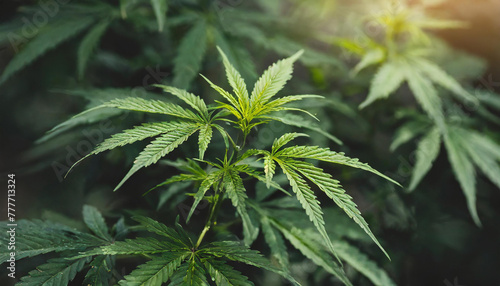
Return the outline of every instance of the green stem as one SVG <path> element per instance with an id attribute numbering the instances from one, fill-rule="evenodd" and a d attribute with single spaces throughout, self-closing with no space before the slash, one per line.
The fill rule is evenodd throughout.
<path id="1" fill-rule="evenodd" d="M 216 224 L 217 214 L 220 208 L 220 207 L 222 200 L 223 194 L 221 193 L 217 194 L 217 192 L 214 196 L 214 202 L 210 211 L 210 214 L 208 219 L 199 237 L 195 246 L 196 250 L 200 245 L 203 240 L 203 239 L 206 234 L 210 229 L 210 228 Z"/>

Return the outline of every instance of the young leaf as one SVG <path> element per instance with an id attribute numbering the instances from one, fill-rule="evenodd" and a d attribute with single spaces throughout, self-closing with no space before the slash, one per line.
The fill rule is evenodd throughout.
<path id="1" fill-rule="evenodd" d="M 247 89 L 245 82 L 237 70 L 232 66 L 227 57 L 220 47 L 217 48 L 223 59 L 223 63 L 225 68 L 227 78 L 234 92 L 238 99 L 239 104 L 243 110 L 248 110 L 249 106 L 249 97 Z"/>
<path id="2" fill-rule="evenodd" d="M 169 239 L 169 241 L 176 242 L 180 247 L 184 247 L 188 248 L 192 246 L 192 243 L 188 240 L 183 239 L 183 235 L 182 235 L 177 231 L 157 221 L 147 217 L 139 216 L 134 216 L 133 219 L 138 222 L 145 227 L 147 231 L 152 232 Z"/>
<path id="3" fill-rule="evenodd" d="M 370 87 L 370 91 L 367 97 L 363 103 L 358 107 L 361 109 L 367 106 L 377 100 L 382 98 L 386 98 L 392 93 L 398 89 L 405 80 L 405 74 L 402 70 L 404 69 L 404 65 L 396 61 L 390 61 L 381 66 L 375 75 L 373 79 Z"/>
<path id="4" fill-rule="evenodd" d="M 95 207 L 87 205 L 83 205 L 83 217 L 84 221 L 88 228 L 94 232 L 97 236 L 107 241 L 111 241 L 112 239 L 107 226 L 104 219 L 99 211 Z"/>
<path id="5" fill-rule="evenodd" d="M 200 127 L 198 144 L 199 146 L 199 158 L 202 159 L 204 158 L 204 155 L 212 138 L 213 130 L 211 125 L 209 124 L 205 124 Z"/>
<path id="6" fill-rule="evenodd" d="M 262 105 L 266 103 L 279 91 L 283 88 L 286 83 L 291 77 L 293 69 L 293 63 L 299 58 L 303 51 L 300 51 L 288 58 L 279 61 L 270 66 L 263 74 L 255 84 L 255 85 L 250 98 L 250 104 L 252 108 L 252 112 L 257 108 Z"/>
<path id="7" fill-rule="evenodd" d="M 433 163 L 439 153 L 441 142 L 441 135 L 439 129 L 433 128 L 419 143 L 417 149 L 415 166 L 413 171 L 411 180 L 409 188 L 410 191 L 414 190 L 423 177 L 425 176 L 432 166 Z"/>
<path id="8" fill-rule="evenodd" d="M 186 220 L 188 222 L 196 209 L 198 205 L 204 197 L 206 192 L 210 189 L 210 187 L 217 183 L 222 177 L 223 173 L 223 170 L 217 170 L 207 175 L 205 179 L 201 182 L 199 189 L 195 195 L 194 198 L 195 200 L 191 208 Z"/>
<path id="9" fill-rule="evenodd" d="M 124 277 L 126 279 L 119 282 L 120 285 L 133 286 L 155 286 L 167 282 L 168 280 L 178 268 L 188 255 L 188 253 L 177 253 L 165 253 L 160 256 L 152 258 L 151 260 L 141 265 L 129 274 Z"/>
<path id="10" fill-rule="evenodd" d="M 208 109 L 205 103 L 200 97 L 188 92 L 184 90 L 173 87 L 162 85 L 156 84 L 158 85 L 153 85 L 160 88 L 161 88 L 166 92 L 168 92 L 172 94 L 183 101 L 194 109 L 199 112 L 200 115 L 206 120 L 208 120 L 209 115 L 208 113 Z"/>

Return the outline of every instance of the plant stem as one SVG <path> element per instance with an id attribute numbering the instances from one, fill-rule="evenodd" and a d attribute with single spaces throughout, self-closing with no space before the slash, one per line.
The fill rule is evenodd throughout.
<path id="1" fill-rule="evenodd" d="M 217 214 L 220 208 L 221 202 L 222 202 L 223 194 L 221 193 L 217 194 L 217 192 L 214 196 L 214 202 L 210 211 L 210 214 L 208 219 L 199 237 L 195 246 L 195 249 L 197 249 L 203 240 L 204 237 L 211 227 L 216 224 Z"/>

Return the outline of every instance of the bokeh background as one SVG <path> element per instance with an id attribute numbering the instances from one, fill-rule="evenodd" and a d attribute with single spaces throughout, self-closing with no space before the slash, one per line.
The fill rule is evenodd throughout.
<path id="1" fill-rule="evenodd" d="M 166 0 L 169 8 L 164 15 L 156 15 L 149 1 L 133 0 L 111 1 L 48 1 L 6 0 L 0 2 L 0 165 L 2 189 L 6 189 L 7 174 L 15 173 L 17 185 L 16 219 L 42 218 L 64 223 L 82 229 L 81 210 L 84 203 L 96 206 L 111 222 L 122 215 L 141 213 L 173 220 L 190 202 L 181 194 L 169 195 L 166 189 L 142 197 L 143 193 L 177 171 L 164 163 L 149 167 L 136 175 L 118 192 L 112 192 L 143 145 L 133 145 L 87 159 L 63 179 L 69 167 L 99 142 L 112 134 L 146 120 L 143 115 L 128 113 L 104 114 L 102 120 L 90 119 L 84 122 L 73 122 L 52 133 L 47 132 L 86 108 L 115 97 L 134 96 L 168 98 L 150 84 L 163 83 L 185 88 L 211 102 L 217 97 L 197 74 L 202 73 L 215 82 L 226 82 L 216 46 L 223 48 L 249 84 L 270 64 L 303 48 L 306 52 L 295 68 L 293 80 L 285 88 L 289 94 L 311 93 L 326 96 L 325 102 L 308 101 L 306 106 L 320 119 L 318 127 L 342 140 L 342 146 L 317 133 L 312 133 L 311 143 L 329 147 L 360 159 L 400 182 L 404 187 L 398 188 L 374 176 L 341 167 L 328 170 L 341 180 L 391 257 L 391 262 L 366 238 L 347 238 L 387 272 L 397 286 L 450 285 L 459 286 L 500 285 L 500 189 L 478 169 L 476 176 L 477 207 L 482 226 L 474 223 L 461 185 L 456 178 L 444 145 L 429 172 L 414 191 L 408 190 L 415 164 L 416 149 L 420 138 L 409 131 L 407 143 L 394 150 L 389 147 L 407 121 L 430 120 L 405 84 L 387 99 L 379 100 L 364 109 L 357 108 L 370 92 L 370 83 L 386 57 L 358 72 L 352 70 L 369 51 L 380 49 L 386 52 L 390 28 L 395 33 L 392 44 L 399 53 L 415 47 L 426 51 L 425 57 L 443 69 L 472 94 L 489 94 L 484 104 L 487 113 L 469 109 L 450 97 L 446 89 L 438 88 L 439 96 L 444 98 L 447 116 L 498 143 L 500 136 L 496 114 L 500 105 L 500 0 L 391 1 L 297 0 L 254 1 L 232 0 Z M 295 274 L 307 285 L 338 285 L 329 276 L 298 255 L 295 259 Z M 290 127 L 271 125 L 260 129 L 252 139 L 255 146 L 266 147 Z M 374 285 L 347 264 L 346 270 L 355 285 Z M 18 273 L 24 275 L 41 261 L 19 262 Z M 0 195 L 0 214 L 6 215 L 6 191 Z M 197 151 L 194 144 L 183 149 L 184 154 Z M 183 156 L 180 150 L 172 154 L 172 160 Z M 436 19 L 449 21 L 434 26 Z M 334 217 L 327 223 L 335 225 Z"/>

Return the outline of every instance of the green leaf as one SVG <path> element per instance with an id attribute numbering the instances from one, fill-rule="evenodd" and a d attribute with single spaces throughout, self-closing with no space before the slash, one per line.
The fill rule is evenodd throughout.
<path id="1" fill-rule="evenodd" d="M 188 266 L 186 275 L 183 280 L 182 286 L 207 286 L 209 285 L 206 279 L 206 275 L 205 270 L 203 266 L 199 260 L 195 255 L 192 255 L 188 263 Z"/>
<path id="2" fill-rule="evenodd" d="M 98 236 L 107 241 L 111 241 L 112 239 L 111 235 L 109 234 L 109 230 L 106 224 L 104 219 L 99 211 L 95 207 L 87 205 L 83 205 L 83 217 L 84 221 L 88 228 Z"/>
<path id="3" fill-rule="evenodd" d="M 205 260 L 204 265 L 215 284 L 219 286 L 251 286 L 255 285 L 252 282 L 248 281 L 247 277 L 243 276 L 240 272 L 235 270 L 230 266 L 225 263 L 226 262 L 215 260 Z"/>
<path id="4" fill-rule="evenodd" d="M 153 85 L 160 88 L 161 88 L 166 92 L 168 92 L 172 94 L 183 101 L 194 109 L 199 112 L 200 116 L 201 114 L 205 120 L 208 120 L 209 115 L 208 114 L 208 109 L 204 101 L 200 97 L 188 92 L 184 90 L 173 87 L 162 85 L 156 84 L 158 85 Z"/>
<path id="5" fill-rule="evenodd" d="M 84 268 L 85 264 L 91 260 L 90 256 L 76 260 L 68 260 L 64 258 L 51 259 L 45 264 L 38 266 L 37 269 L 29 272 L 28 276 L 22 277 L 20 282 L 15 285 L 23 286 L 37 286 L 41 285 L 48 286 L 62 286 L 67 285 L 75 278 L 76 274 Z"/>
<path id="6" fill-rule="evenodd" d="M 336 137 L 329 133 L 325 131 L 315 122 L 306 119 L 302 116 L 290 113 L 281 113 L 280 116 L 265 116 L 267 118 L 278 121 L 282 123 L 287 125 L 306 129 L 311 130 L 317 132 L 326 137 L 337 144 L 342 145 L 342 141 Z"/>
<path id="7" fill-rule="evenodd" d="M 232 203 L 235 208 L 242 219 L 243 226 L 244 240 L 245 244 L 250 245 L 256 238 L 258 236 L 259 230 L 258 228 L 254 226 L 248 214 L 246 207 L 245 200 L 248 199 L 244 185 L 242 180 L 237 171 L 232 169 L 230 169 L 225 172 L 223 180 L 223 184 L 226 188 L 226 192 Z"/>
<path id="8" fill-rule="evenodd" d="M 205 179 L 202 181 L 198 190 L 194 197 L 195 200 L 191 208 L 186 220 L 188 222 L 198 205 L 204 197 L 206 192 L 210 189 L 210 187 L 217 183 L 221 178 L 223 174 L 223 170 L 217 170 L 207 175 Z"/>
<path id="9" fill-rule="evenodd" d="M 112 276 L 112 271 L 114 264 L 110 256 L 106 255 L 107 256 L 96 256 L 90 264 L 90 268 L 86 275 L 83 283 L 84 285 L 101 286 L 105 286 L 109 285 L 109 281 Z"/>
<path id="10" fill-rule="evenodd" d="M 500 167 L 498 163 L 500 160 L 500 146 L 484 135 L 474 131 L 470 130 L 461 129 L 460 132 L 463 139 L 464 146 L 467 150 L 469 155 L 475 164 L 499 189 L 500 187 Z M 496 149 L 489 148 L 491 147 Z"/>
<path id="11" fill-rule="evenodd" d="M 90 154 L 96 154 L 122 146 L 140 141 L 150 137 L 154 137 L 159 135 L 163 133 L 167 133 L 175 131 L 180 129 L 187 125 L 183 122 L 171 122 L 164 122 L 146 123 L 141 126 L 135 126 L 134 128 L 125 130 L 121 133 L 114 134 L 109 138 L 105 140 L 96 147 Z"/>
<path id="12" fill-rule="evenodd" d="M 135 239 L 127 239 L 124 241 L 116 241 L 112 244 L 107 245 L 85 252 L 83 252 L 74 258 L 79 258 L 96 255 L 141 255 L 162 253 L 171 252 L 184 252 L 189 250 L 189 248 L 175 240 L 164 238 L 161 241 L 152 237 L 139 237 Z"/>
<path id="13" fill-rule="evenodd" d="M 171 241 L 177 243 L 180 247 L 184 247 L 188 248 L 192 247 L 192 242 L 188 239 L 183 239 L 184 234 L 183 236 L 177 231 L 157 221 L 147 217 L 139 216 L 134 216 L 133 219 L 138 222 L 145 227 L 147 231 L 155 233 L 159 235 L 167 238 Z M 183 232 L 182 228 L 180 231 Z"/>
<path id="14" fill-rule="evenodd" d="M 273 225 L 279 230 L 280 230 L 287 240 L 297 249 L 305 256 L 313 261 L 317 265 L 322 267 L 328 272 L 334 275 L 343 282 L 346 286 L 352 286 L 352 285 L 341 266 L 325 251 L 322 249 L 321 245 L 319 245 L 312 240 L 307 238 L 305 231 L 297 228 L 288 229 L 278 222 L 274 220 L 272 220 Z"/>
<path id="15" fill-rule="evenodd" d="M 429 127 L 427 123 L 414 120 L 416 121 L 411 121 L 401 126 L 396 132 L 394 136 L 393 141 L 390 147 L 390 151 L 395 151 L 398 147 L 408 142 L 414 138 L 418 135 L 426 131 Z"/>
<path id="16" fill-rule="evenodd" d="M 440 98 L 436 89 L 433 85 L 430 79 L 423 76 L 419 71 L 412 68 L 406 68 L 405 71 L 409 86 L 414 95 L 416 99 L 430 118 L 434 120 L 440 129 L 443 130 L 445 125 L 444 121 L 444 117 L 442 109 L 442 103 Z"/>
<path id="17" fill-rule="evenodd" d="M 352 201 L 352 197 L 347 194 L 338 181 L 333 179 L 330 174 L 324 173 L 322 169 L 314 166 L 310 163 L 297 161 L 289 161 L 288 165 L 304 176 L 309 180 L 315 184 L 342 209 L 346 212 L 346 214 L 356 222 L 370 237 L 384 253 L 389 259 L 389 256 L 372 232 L 364 218 L 362 217 L 360 212 L 357 208 L 357 205 Z M 326 245 L 330 247 L 327 243 Z"/>
<path id="18" fill-rule="evenodd" d="M 217 48 L 223 59 L 223 63 L 225 68 L 227 78 L 229 83 L 233 89 L 234 92 L 238 99 L 239 104 L 243 110 L 248 110 L 250 106 L 249 105 L 249 97 L 247 89 L 245 82 L 237 70 L 232 66 L 227 57 L 220 47 Z"/>
<path id="19" fill-rule="evenodd" d="M 15 56 L 5 68 L 0 78 L 0 85 L 8 79 L 15 73 L 23 68 L 35 60 L 49 50 L 57 46 L 63 42 L 74 36 L 92 24 L 95 20 L 91 17 L 73 17 L 66 21 L 62 21 L 49 26 L 43 27 L 35 38 L 26 44 L 26 46 L 20 51 Z"/>
<path id="20" fill-rule="evenodd" d="M 158 26 L 158 32 L 162 32 L 165 25 L 166 16 L 167 10 L 167 0 L 151 0 L 151 4 L 153 8 L 157 20 Z"/>
<path id="21" fill-rule="evenodd" d="M 177 87 L 186 89 L 197 74 L 200 71 L 202 62 L 207 46 L 207 36 L 206 25 L 204 21 L 198 21 L 189 31 L 182 40 L 178 48 L 177 56 L 174 60 L 174 74 L 173 85 Z"/>
<path id="22" fill-rule="evenodd" d="M 138 266 L 139 267 L 124 277 L 126 279 L 119 282 L 120 285 L 133 286 L 154 286 L 161 285 L 168 281 L 168 280 L 178 268 L 184 260 L 189 254 L 187 253 L 165 253 L 158 257 L 154 257 L 149 261 Z"/>
<path id="23" fill-rule="evenodd" d="M 135 160 L 134 164 L 130 170 L 120 183 L 115 187 L 114 191 L 121 187 L 125 181 L 129 179 L 133 174 L 142 168 L 153 164 L 172 151 L 189 138 L 199 127 L 195 124 L 185 123 L 176 130 L 162 135 L 153 141 L 148 145 L 144 149 Z"/>
<path id="24" fill-rule="evenodd" d="M 16 237 L 16 259 L 20 260 L 24 258 L 52 252 L 58 252 L 72 250 L 84 250 L 85 248 L 98 246 L 104 244 L 103 240 L 89 234 L 80 232 L 66 226 L 50 222 L 46 222 L 39 220 L 17 220 L 17 231 L 23 234 Z M 0 257 L 1 261 L 6 261 L 9 256 L 9 252 L 0 252 Z M 8 236 L 0 237 L 0 242 L 4 245 L 8 245 Z M 0 228 L 4 234 L 10 229 L 4 223 Z"/>
<path id="25" fill-rule="evenodd" d="M 270 188 L 274 174 L 275 174 L 276 165 L 271 155 L 269 154 L 264 157 L 264 167 L 265 177 L 266 187 L 269 188 Z"/>
<path id="26" fill-rule="evenodd" d="M 198 142 L 199 148 L 199 158 L 203 160 L 205 152 L 206 151 L 211 140 L 212 139 L 213 131 L 211 124 L 206 124 L 201 126 L 199 133 L 199 138 Z"/>
<path id="27" fill-rule="evenodd" d="M 367 97 L 364 102 L 360 104 L 359 108 L 361 109 L 369 105 L 375 101 L 382 98 L 387 98 L 389 95 L 397 90 L 405 80 L 405 74 L 402 69 L 407 69 L 400 62 L 396 61 L 390 61 L 381 66 L 375 75 L 371 83 L 370 91 Z"/>
<path id="28" fill-rule="evenodd" d="M 371 281 L 374 285 L 379 286 L 396 286 L 396 285 L 387 274 L 383 269 L 379 268 L 375 262 L 369 259 L 369 257 L 361 252 L 355 247 L 343 241 L 334 241 L 333 243 L 337 252 L 339 256 L 351 266 L 355 269 L 361 273 Z"/>
<path id="29" fill-rule="evenodd" d="M 287 161 L 282 161 L 281 159 L 277 161 L 281 168 L 283 172 L 287 177 L 289 181 L 293 191 L 298 199 L 309 218 L 316 228 L 321 235 L 326 244 L 331 252 L 335 253 L 333 246 L 324 226 L 325 224 L 322 211 L 320 205 L 320 203 L 314 193 L 310 187 L 306 182 L 290 165 L 291 162 Z"/>
<path id="30" fill-rule="evenodd" d="M 261 220 L 263 235 L 264 233 L 264 238 L 270 249 L 273 256 L 277 259 L 281 266 L 285 269 L 289 269 L 289 258 L 286 245 L 280 233 L 277 232 L 271 225 L 269 220 L 266 216 L 262 216 Z"/>
<path id="31" fill-rule="evenodd" d="M 475 170 L 471 159 L 467 155 L 467 151 L 463 145 L 462 138 L 455 128 L 451 127 L 447 127 L 447 132 L 444 137 L 444 142 L 448 153 L 448 157 L 455 175 L 461 186 L 467 200 L 469 210 L 474 221 L 477 225 L 481 225 L 476 206 L 476 189 L 475 185 L 476 183 Z"/>
<path id="32" fill-rule="evenodd" d="M 417 149 L 415 166 L 413 171 L 411 180 L 409 188 L 410 191 L 414 190 L 418 184 L 431 168 L 434 161 L 439 153 L 441 142 L 441 135 L 439 129 L 435 128 L 428 132 L 424 138 L 419 142 Z"/>
<path id="33" fill-rule="evenodd" d="M 259 251 L 252 250 L 245 245 L 239 242 L 233 241 L 217 241 L 219 242 L 214 242 L 201 247 L 199 251 L 203 257 L 222 257 L 230 260 L 244 263 L 250 265 L 265 269 L 271 271 L 280 275 L 287 279 L 295 285 L 301 285 L 289 275 L 281 270 L 270 264 L 271 263 L 258 252 Z"/>
<path id="34" fill-rule="evenodd" d="M 126 110 L 137 111 L 142 112 L 163 114 L 177 117 L 181 118 L 190 119 L 198 122 L 200 118 L 190 110 L 187 110 L 175 104 L 169 103 L 163 101 L 157 100 L 149 100 L 141 98 L 135 97 L 129 97 L 124 99 L 115 99 L 105 103 L 101 105 L 85 111 L 75 116 L 80 116 L 88 112 L 92 111 L 96 109 L 108 107 Z"/>
<path id="35" fill-rule="evenodd" d="M 413 58 L 414 61 L 421 70 L 422 72 L 426 74 L 429 79 L 447 89 L 464 101 L 468 104 L 473 104 L 477 105 L 479 103 L 477 99 L 460 85 L 453 77 L 449 75 L 437 65 L 425 59 L 421 58 Z"/>
<path id="36" fill-rule="evenodd" d="M 250 103 L 252 111 L 268 102 L 274 95 L 283 88 L 286 83 L 291 77 L 293 69 L 293 64 L 301 55 L 304 51 L 300 51 L 288 58 L 279 61 L 270 66 L 262 75 L 257 82 L 256 82 L 250 98 Z"/>
<path id="37" fill-rule="evenodd" d="M 344 165 L 363 170 L 368 171 L 377 175 L 399 186 L 401 185 L 395 181 L 387 176 L 372 168 L 372 167 L 365 163 L 360 162 L 359 159 L 347 157 L 343 152 L 334 152 L 327 148 L 321 148 L 317 146 L 294 146 L 292 147 L 284 148 L 275 155 L 278 156 L 284 156 L 290 158 L 314 159 L 318 160 L 337 164 Z"/>
<path id="38" fill-rule="evenodd" d="M 383 61 L 385 57 L 385 53 L 384 53 L 383 49 L 379 48 L 377 49 L 370 50 L 366 53 L 365 53 L 363 57 L 359 63 L 357 64 L 353 70 L 353 75 L 355 75 L 361 71 L 362 70 L 372 65 L 377 64 Z"/>
<path id="39" fill-rule="evenodd" d="M 94 26 L 85 36 L 79 46 L 77 53 L 77 57 L 78 75 L 79 79 L 83 78 L 85 73 L 86 67 L 92 52 L 98 45 L 101 38 L 107 29 L 111 21 L 109 20 L 104 20 Z"/>
<path id="40" fill-rule="evenodd" d="M 309 137 L 309 135 L 302 133 L 286 133 L 279 138 L 274 140 L 272 147 L 272 152 L 273 154 L 279 150 L 282 147 L 291 141 L 298 137 L 304 136 L 305 137 Z"/>

